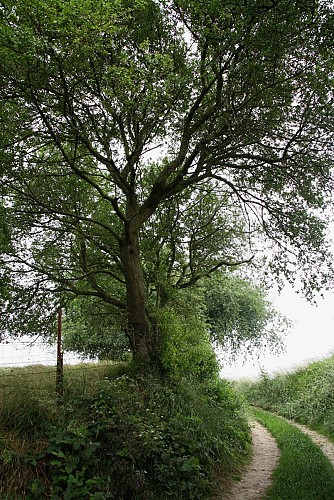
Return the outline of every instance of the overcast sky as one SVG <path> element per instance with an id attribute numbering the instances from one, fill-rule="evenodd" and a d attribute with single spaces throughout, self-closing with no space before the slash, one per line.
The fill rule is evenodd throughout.
<path id="1" fill-rule="evenodd" d="M 279 296 L 276 292 L 270 299 L 279 311 L 292 321 L 292 327 L 286 338 L 286 350 L 284 354 L 278 355 L 262 354 L 258 361 L 250 361 L 244 364 L 242 359 L 230 366 L 226 365 L 221 372 L 223 377 L 234 378 L 243 378 L 259 376 L 261 369 L 269 373 L 291 370 L 293 368 L 307 364 L 312 361 L 320 359 L 334 353 L 334 292 L 325 292 L 324 299 L 317 299 L 317 306 L 313 305 L 287 285 Z"/>
<path id="2" fill-rule="evenodd" d="M 223 377 L 236 379 L 259 376 L 261 369 L 269 373 L 288 370 L 308 363 L 313 360 L 320 359 L 334 352 L 334 291 L 325 293 L 324 299 L 319 298 L 317 306 L 311 305 L 301 296 L 293 291 L 290 286 L 286 286 L 280 296 L 275 293 L 270 298 L 276 307 L 280 311 L 293 322 L 291 330 L 286 339 L 286 353 L 279 355 L 262 354 L 258 361 L 250 361 L 244 364 L 242 359 L 232 365 L 225 365 L 221 373 Z M 31 339 L 24 339 L 24 343 L 10 344 L 0 344 L 0 366 L 31 364 L 41 363 L 46 364 L 56 364 L 56 349 L 42 349 L 40 345 L 31 343 Z M 78 362 L 79 358 L 71 353 L 66 353 L 64 361 L 70 363 Z"/>

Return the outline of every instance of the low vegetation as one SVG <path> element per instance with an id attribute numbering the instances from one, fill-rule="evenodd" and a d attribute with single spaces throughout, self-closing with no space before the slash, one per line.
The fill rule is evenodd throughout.
<path id="1" fill-rule="evenodd" d="M 102 500 L 107 498 L 166 499 L 194 499 L 207 498 L 214 490 L 216 481 L 226 479 L 246 457 L 249 446 L 248 426 L 244 417 L 242 404 L 230 384 L 214 379 L 189 383 L 184 380 L 164 381 L 153 373 L 143 376 L 134 365 L 103 363 L 66 368 L 64 379 L 64 397 L 60 405 L 55 393 L 55 369 L 50 367 L 28 367 L 2 371 L 0 378 L 0 498 L 5 499 L 89 499 Z"/>
<path id="2" fill-rule="evenodd" d="M 314 362 L 291 373 L 281 374 L 271 377 L 264 373 L 259 381 L 252 383 L 242 383 L 242 390 L 251 404 L 276 412 L 283 416 L 298 421 L 325 434 L 334 441 L 334 355 L 324 360 Z"/>
<path id="3" fill-rule="evenodd" d="M 273 476 L 273 483 L 267 492 L 265 497 L 269 500 L 298 500 L 303 499 L 316 500 L 333 498 L 334 484 L 334 472 L 330 463 L 317 446 L 304 433 L 281 418 L 261 410 L 254 410 L 255 416 L 260 423 L 266 426 L 275 438 L 281 451 L 281 456 L 278 467 L 275 470 Z"/>

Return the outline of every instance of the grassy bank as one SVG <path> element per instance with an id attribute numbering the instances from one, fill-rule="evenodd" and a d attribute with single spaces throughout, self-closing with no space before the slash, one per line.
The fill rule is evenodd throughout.
<path id="1" fill-rule="evenodd" d="M 67 368 L 65 372 L 63 402 L 59 404 L 55 392 L 55 372 L 51 367 L 33 367 L 8 370 L 0 372 L 0 497 L 4 499 L 36 498 L 83 499 L 129 498 L 144 499 L 194 499 L 207 498 L 214 489 L 216 480 L 225 481 L 246 456 L 249 445 L 248 429 L 241 402 L 228 383 L 215 381 L 198 384 L 164 382 L 152 374 L 142 376 L 129 365 L 100 364 Z"/>
<path id="2" fill-rule="evenodd" d="M 299 500 L 303 499 L 312 500 L 326 500 L 333 498 L 334 486 L 334 472 L 330 463 L 317 446 L 311 441 L 309 437 L 304 435 L 300 430 L 278 417 L 261 410 L 254 410 L 254 414 L 256 418 L 261 424 L 265 425 L 275 438 L 281 451 L 281 455 L 278 467 L 275 470 L 273 476 L 273 483 L 267 493 L 265 498 L 272 500 Z"/>
<path id="3" fill-rule="evenodd" d="M 251 404 L 276 412 L 285 417 L 295 420 L 323 433 L 334 441 L 334 355 L 324 360 L 315 362 L 293 372 L 270 377 L 264 374 L 258 382 L 246 382 L 241 385 L 242 390 Z"/>

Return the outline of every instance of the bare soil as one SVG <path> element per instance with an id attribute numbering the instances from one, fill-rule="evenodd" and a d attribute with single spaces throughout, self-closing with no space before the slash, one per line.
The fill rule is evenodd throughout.
<path id="1" fill-rule="evenodd" d="M 263 426 L 256 422 L 252 422 L 251 426 L 253 445 L 253 457 L 251 462 L 248 466 L 241 480 L 233 484 L 227 496 L 222 496 L 220 500 L 259 500 L 271 484 L 271 479 L 272 473 L 279 461 L 280 453 L 275 440 L 267 430 Z"/>
<path id="2" fill-rule="evenodd" d="M 311 430 L 305 426 L 294 422 L 289 421 L 289 423 L 294 425 L 311 438 L 315 444 L 319 446 L 323 453 L 330 461 L 334 468 L 334 444 L 325 437 L 315 431 Z"/>
<path id="3" fill-rule="evenodd" d="M 266 428 L 256 422 L 252 422 L 251 426 L 253 446 L 253 457 L 251 462 L 246 469 L 240 481 L 233 484 L 228 493 L 216 498 L 219 500 L 260 500 L 263 496 L 265 492 L 271 484 L 271 476 L 279 460 L 280 454 L 278 447 L 275 440 Z M 322 435 L 310 429 L 305 426 L 288 420 L 288 423 L 297 427 L 311 438 L 315 444 L 319 446 L 322 451 L 334 467 L 334 444 Z"/>

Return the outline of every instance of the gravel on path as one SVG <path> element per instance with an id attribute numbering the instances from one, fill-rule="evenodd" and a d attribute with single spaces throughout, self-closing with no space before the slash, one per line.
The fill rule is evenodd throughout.
<path id="1" fill-rule="evenodd" d="M 279 449 L 275 440 L 266 428 L 256 422 L 251 422 L 251 426 L 253 445 L 253 458 L 246 470 L 241 480 L 233 484 L 228 496 L 222 497 L 228 500 L 259 500 L 271 484 L 271 479 L 272 473 L 278 463 L 280 455 Z"/>

